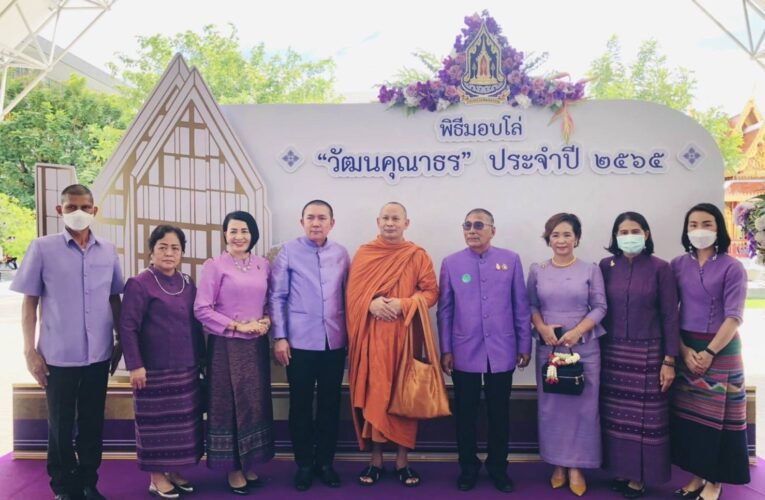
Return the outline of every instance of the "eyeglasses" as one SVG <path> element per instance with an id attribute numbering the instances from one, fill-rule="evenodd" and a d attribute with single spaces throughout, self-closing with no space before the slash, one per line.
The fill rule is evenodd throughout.
<path id="1" fill-rule="evenodd" d="M 466 221 L 461 225 L 464 231 L 468 231 L 472 229 L 479 231 L 487 227 L 491 227 L 494 225 L 480 221 L 470 222 L 472 221 Z"/>

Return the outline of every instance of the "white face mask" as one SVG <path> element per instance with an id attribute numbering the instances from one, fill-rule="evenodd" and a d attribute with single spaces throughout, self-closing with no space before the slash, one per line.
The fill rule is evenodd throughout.
<path id="1" fill-rule="evenodd" d="M 617 247 L 623 252 L 628 255 L 636 255 L 640 253 L 644 250 L 646 243 L 645 236 L 642 234 L 629 234 L 627 235 L 619 235 L 616 237 L 617 243 Z"/>
<path id="2" fill-rule="evenodd" d="M 697 249 L 705 249 L 711 246 L 716 242 L 717 236 L 716 232 L 704 229 L 699 229 L 688 232 L 688 237 L 692 245 Z"/>
<path id="3" fill-rule="evenodd" d="M 73 212 L 63 214 L 63 219 L 66 226 L 67 227 L 75 231 L 81 231 L 89 227 L 94 219 L 93 215 L 79 209 Z"/>

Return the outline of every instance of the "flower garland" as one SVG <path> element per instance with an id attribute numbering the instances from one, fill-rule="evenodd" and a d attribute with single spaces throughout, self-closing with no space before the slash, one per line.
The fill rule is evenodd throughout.
<path id="1" fill-rule="evenodd" d="M 502 71 L 508 83 L 509 92 L 507 104 L 524 109 L 534 106 L 549 108 L 556 113 L 550 122 L 562 116 L 564 134 L 568 138 L 574 126 L 568 113 L 568 104 L 583 99 L 587 80 L 582 80 L 572 83 L 567 72 L 545 77 L 528 75 L 529 66 L 524 64 L 524 53 L 511 47 L 495 19 L 485 10 L 480 14 L 464 17 L 466 26 L 456 38 L 452 53 L 443 60 L 443 67 L 437 73 L 437 79 L 413 83 L 406 86 L 384 85 L 380 86 L 378 97 L 379 101 L 390 106 L 403 106 L 409 111 L 413 112 L 418 110 L 441 111 L 460 101 L 459 87 L 461 78 L 464 73 L 467 59 L 465 51 L 478 33 L 484 21 L 488 30 L 502 48 Z"/>
<path id="2" fill-rule="evenodd" d="M 765 195 L 761 195 L 738 204 L 734 209 L 733 214 L 734 223 L 741 227 L 744 233 L 744 237 L 748 243 L 747 252 L 750 258 L 756 259 L 756 262 L 761 265 L 765 264 Z"/>
<path id="3" fill-rule="evenodd" d="M 549 355 L 548 360 L 548 367 L 545 376 L 546 382 L 549 384 L 554 384 L 559 382 L 557 371 L 557 366 L 572 365 L 578 362 L 581 358 L 578 353 L 562 353 L 554 352 Z"/>

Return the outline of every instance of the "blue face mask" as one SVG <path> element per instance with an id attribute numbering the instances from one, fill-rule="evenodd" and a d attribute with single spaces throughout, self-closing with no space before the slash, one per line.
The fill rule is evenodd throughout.
<path id="1" fill-rule="evenodd" d="M 641 253 L 645 247 L 645 236 L 642 234 L 631 234 L 627 235 L 621 235 L 617 236 L 617 245 L 619 249 L 626 254 L 631 255 L 635 255 Z"/>

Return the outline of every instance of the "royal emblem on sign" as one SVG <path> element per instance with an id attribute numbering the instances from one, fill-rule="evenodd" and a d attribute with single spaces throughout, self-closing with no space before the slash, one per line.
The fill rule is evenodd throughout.
<path id="1" fill-rule="evenodd" d="M 497 104 L 506 102 L 510 92 L 505 75 L 502 68 L 502 47 L 487 29 L 485 21 L 483 22 L 477 35 L 468 46 L 465 51 L 466 61 L 465 70 L 461 79 L 459 91 L 461 101 L 467 104 L 482 103 L 492 103 Z"/>
<path id="2" fill-rule="evenodd" d="M 380 86 L 378 97 L 380 102 L 389 106 L 402 106 L 410 113 L 418 110 L 443 111 L 454 105 L 483 103 L 504 104 L 526 110 L 531 106 L 549 108 L 554 114 L 550 122 L 561 119 L 563 135 L 567 143 L 573 130 L 573 120 L 569 112 L 569 105 L 584 98 L 586 80 L 572 81 L 567 73 L 559 73 L 552 75 L 532 75 L 544 58 L 539 56 L 529 61 L 524 59 L 524 53 L 511 47 L 497 22 L 486 10 L 479 14 L 475 14 L 464 18 L 466 26 L 455 39 L 452 53 L 443 59 L 443 66 L 429 79 L 424 81 L 389 83 Z"/>

